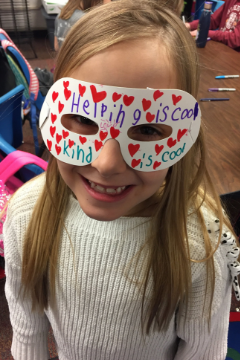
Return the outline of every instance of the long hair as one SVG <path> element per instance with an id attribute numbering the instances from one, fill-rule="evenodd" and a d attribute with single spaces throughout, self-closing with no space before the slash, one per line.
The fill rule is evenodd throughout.
<path id="1" fill-rule="evenodd" d="M 65 6 L 62 9 L 59 16 L 60 19 L 69 19 L 72 15 L 75 10 L 80 10 L 84 11 L 89 9 L 92 7 L 102 3 L 102 0 L 69 0 Z"/>
<path id="2" fill-rule="evenodd" d="M 206 168 L 206 152 L 202 127 L 200 133 L 194 145 L 182 159 L 170 168 L 163 185 L 156 196 L 157 211 L 152 218 L 152 227 L 143 250 L 147 249 L 147 262 L 142 283 L 143 294 L 142 319 L 148 334 L 151 326 L 156 323 L 159 329 L 166 329 L 177 307 L 184 301 L 190 300 L 191 286 L 190 255 L 187 229 L 188 211 L 191 206 L 198 217 L 201 225 L 205 243 L 206 257 L 198 261 L 206 261 L 207 273 L 213 299 L 214 281 L 214 270 L 213 255 L 216 250 L 212 248 L 201 210 L 202 203 L 213 211 L 220 220 L 220 230 L 224 222 L 232 229 L 228 219 L 224 220 L 220 202 Z M 86 60 L 92 56 L 114 44 L 124 41 L 143 38 L 158 38 L 166 49 L 176 71 L 178 88 L 190 93 L 196 98 L 198 89 L 199 78 L 198 59 L 195 44 L 189 33 L 179 18 L 166 7 L 158 5 L 155 0 L 142 1 L 126 0 L 120 0 L 107 5 L 95 8 L 74 25 L 68 34 L 64 43 L 59 52 L 55 72 L 55 81 L 70 74 Z M 46 183 L 34 209 L 25 237 L 23 253 L 22 282 L 25 294 L 29 293 L 32 299 L 33 309 L 43 310 L 55 296 L 55 281 L 57 274 L 57 267 L 62 230 L 64 226 L 64 215 L 71 191 L 63 181 L 58 170 L 56 159 L 51 156 L 46 175 Z M 144 303 L 147 287 L 150 280 L 154 284 L 146 314 L 144 314 Z"/>

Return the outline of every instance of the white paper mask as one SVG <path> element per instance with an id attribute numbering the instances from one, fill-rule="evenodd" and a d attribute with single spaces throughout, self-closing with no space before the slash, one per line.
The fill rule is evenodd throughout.
<path id="1" fill-rule="evenodd" d="M 119 143 L 124 160 L 131 167 L 139 171 L 149 172 L 168 168 L 180 160 L 194 144 L 199 132 L 201 115 L 198 103 L 189 93 L 180 90 L 168 89 L 140 89 L 124 88 L 94 84 L 70 78 L 62 78 L 53 85 L 46 96 L 40 115 L 40 126 L 44 142 L 53 156 L 66 163 L 78 166 L 88 165 L 97 158 L 107 139 L 116 139 Z M 169 137 L 156 141 L 140 141 L 132 140 L 127 134 L 129 129 L 142 124 L 164 124 L 172 127 L 172 132 Z M 94 135 L 78 134 L 68 130 L 62 125 L 61 119 L 64 114 L 77 114 L 93 121 L 98 125 L 98 132 Z"/>

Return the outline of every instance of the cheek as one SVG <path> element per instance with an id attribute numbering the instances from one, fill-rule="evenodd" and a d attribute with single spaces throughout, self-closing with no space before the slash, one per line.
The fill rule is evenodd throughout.
<path id="1" fill-rule="evenodd" d="M 154 172 L 149 172 L 143 173 L 142 171 L 141 175 L 138 176 L 141 177 L 143 184 L 151 189 L 152 187 L 153 192 L 157 191 L 162 184 L 167 174 L 168 170 L 168 168 L 166 169 Z"/>
<path id="2" fill-rule="evenodd" d="M 71 188 L 72 182 L 73 182 L 73 178 L 74 170 L 75 166 L 71 165 L 65 163 L 60 161 L 61 160 L 57 160 L 57 163 L 59 171 L 65 183 Z"/>

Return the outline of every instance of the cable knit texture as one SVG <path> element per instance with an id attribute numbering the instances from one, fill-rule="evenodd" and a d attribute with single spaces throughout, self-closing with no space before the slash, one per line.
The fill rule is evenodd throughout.
<path id="1" fill-rule="evenodd" d="M 65 223 L 70 236 L 74 250 L 74 255 L 65 230 L 63 230 L 58 267 L 59 272 L 56 283 L 57 301 L 55 307 L 50 306 L 43 316 L 31 310 L 31 302 L 27 299 L 23 301 L 18 296 L 21 274 L 21 263 L 24 234 L 31 217 L 33 208 L 44 184 L 45 176 L 40 176 L 20 189 L 15 195 L 10 203 L 4 229 L 6 269 L 6 296 L 8 301 L 13 332 L 12 353 L 15 360 L 48 360 L 47 335 L 49 322 L 53 329 L 60 360 L 210 360 L 224 360 L 227 352 L 227 338 L 231 291 L 231 280 L 225 248 L 220 245 L 214 256 L 216 274 L 210 334 L 207 319 L 208 309 L 203 313 L 203 308 L 206 280 L 205 263 L 192 263 L 192 300 L 186 312 L 178 312 L 174 315 L 166 332 L 151 331 L 150 336 L 142 337 L 140 320 L 141 308 L 141 295 L 136 285 L 126 276 L 125 271 L 131 260 L 145 240 L 150 222 L 145 218 L 129 218 L 125 217 L 109 222 L 102 222 L 91 219 L 85 215 L 76 199 L 71 198 L 68 206 Z M 203 237 L 197 215 L 189 216 L 188 224 L 191 258 L 202 259 L 205 254 Z M 213 231 L 210 235 L 214 247 L 218 239 L 218 231 Z M 205 210 L 206 223 L 212 224 L 214 218 Z M 143 270 L 145 257 L 141 256 L 138 268 Z M 148 286 L 147 298 L 151 290 L 151 285 Z M 205 303 L 209 304 L 209 293 Z"/>

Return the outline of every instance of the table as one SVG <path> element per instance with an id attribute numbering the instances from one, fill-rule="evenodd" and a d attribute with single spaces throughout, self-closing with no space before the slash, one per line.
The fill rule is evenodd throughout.
<path id="1" fill-rule="evenodd" d="M 214 76 L 221 75 L 240 75 L 240 54 L 227 46 L 221 43 L 209 41 L 205 48 L 198 49 L 201 73 L 200 80 L 200 87 L 198 97 L 198 101 L 200 98 L 217 97 L 225 97 L 230 98 L 230 101 L 216 102 L 199 102 L 202 114 L 202 119 L 205 129 L 208 154 L 208 166 L 210 174 L 219 194 L 222 194 L 240 190 L 240 78 L 216 80 Z M 208 92 L 208 88 L 223 88 L 221 87 L 236 88 L 236 92 Z"/>

